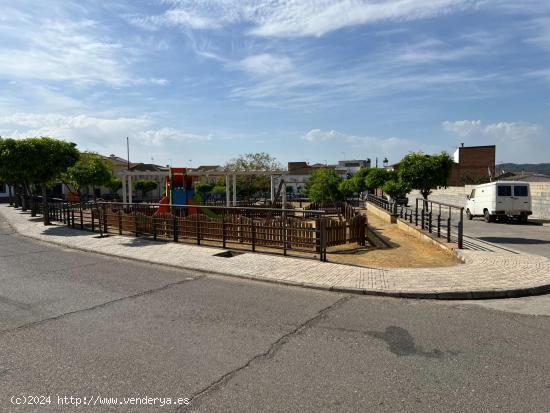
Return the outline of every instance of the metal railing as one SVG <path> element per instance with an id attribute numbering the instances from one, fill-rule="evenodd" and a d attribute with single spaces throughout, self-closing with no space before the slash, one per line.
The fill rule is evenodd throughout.
<path id="1" fill-rule="evenodd" d="M 368 202 L 378 207 L 387 211 L 394 216 L 420 228 L 428 232 L 429 235 L 438 238 L 444 238 L 449 243 L 456 241 L 459 249 L 463 249 L 464 227 L 464 208 L 459 206 L 430 200 L 416 198 L 414 208 L 407 205 L 400 205 L 396 203 L 391 203 L 386 199 L 369 194 L 367 198 Z"/>

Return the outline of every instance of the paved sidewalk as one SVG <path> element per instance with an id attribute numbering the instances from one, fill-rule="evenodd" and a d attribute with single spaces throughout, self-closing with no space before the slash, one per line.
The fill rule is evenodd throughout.
<path id="1" fill-rule="evenodd" d="M 417 269 L 390 269 L 366 268 L 321 262 L 309 259 L 303 259 L 256 253 L 246 253 L 230 258 L 215 257 L 222 249 L 112 235 L 101 239 L 97 233 L 75 230 L 59 225 L 44 227 L 42 223 L 29 219 L 30 215 L 4 205 L 0 209 L 0 213 L 18 233 L 39 240 L 71 248 L 140 261 L 250 279 L 314 288 L 367 294 L 419 298 L 458 299 L 492 298 L 539 294 L 550 291 L 550 259 L 528 254 L 491 253 L 476 251 L 459 251 L 464 264 L 452 267 Z"/>

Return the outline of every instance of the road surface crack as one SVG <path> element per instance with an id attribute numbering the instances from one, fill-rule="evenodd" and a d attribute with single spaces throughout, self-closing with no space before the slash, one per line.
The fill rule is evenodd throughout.
<path id="1" fill-rule="evenodd" d="M 204 397 L 218 390 L 224 385 L 228 383 L 239 372 L 249 367 L 257 361 L 271 358 L 294 336 L 299 335 L 322 319 L 327 317 L 329 313 L 354 297 L 352 296 L 344 296 L 336 301 L 332 304 L 320 310 L 316 315 L 301 323 L 289 332 L 283 335 L 271 344 L 267 350 L 254 356 L 240 366 L 228 372 L 193 394 L 189 398 L 189 404 L 178 407 L 175 412 L 182 412 L 188 409 L 197 408 Z"/>
<path id="2" fill-rule="evenodd" d="M 160 287 L 143 291 L 130 295 L 121 297 L 86 308 L 71 311 L 47 318 L 27 323 L 10 329 L 0 330 L 0 335 L 9 334 L 7 333 L 15 332 L 37 326 L 41 325 L 48 322 L 58 320 L 76 314 L 93 311 L 97 309 L 103 308 L 116 303 L 149 295 L 166 290 L 172 287 L 180 285 L 189 282 L 198 280 L 204 277 L 203 275 L 195 277 L 191 277 L 175 282 L 164 285 Z"/>

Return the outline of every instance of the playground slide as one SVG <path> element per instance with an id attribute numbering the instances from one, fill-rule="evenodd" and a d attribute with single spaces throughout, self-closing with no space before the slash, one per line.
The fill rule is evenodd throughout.
<path id="1" fill-rule="evenodd" d="M 170 211 L 170 209 L 169 205 L 170 201 L 169 197 L 166 196 L 162 197 L 159 203 L 160 204 L 161 204 L 157 210 L 154 215 L 158 215 L 171 212 Z"/>

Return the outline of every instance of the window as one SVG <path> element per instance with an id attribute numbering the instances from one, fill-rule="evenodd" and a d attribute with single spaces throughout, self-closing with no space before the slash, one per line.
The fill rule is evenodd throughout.
<path id="1" fill-rule="evenodd" d="M 528 188 L 526 185 L 523 185 L 519 186 L 514 186 L 514 196 L 528 196 Z"/>
<path id="2" fill-rule="evenodd" d="M 474 199 L 475 197 L 475 189 L 472 189 L 470 196 L 470 199 Z"/>
<path id="3" fill-rule="evenodd" d="M 5 193 L 7 192 L 7 188 L 5 184 L 1 182 L 0 183 L 0 193 Z"/>
<path id="4" fill-rule="evenodd" d="M 508 186 L 498 186 L 498 193 L 497 191 L 498 196 L 506 196 L 510 197 L 512 195 L 511 190 L 511 186 L 507 185 Z"/>

